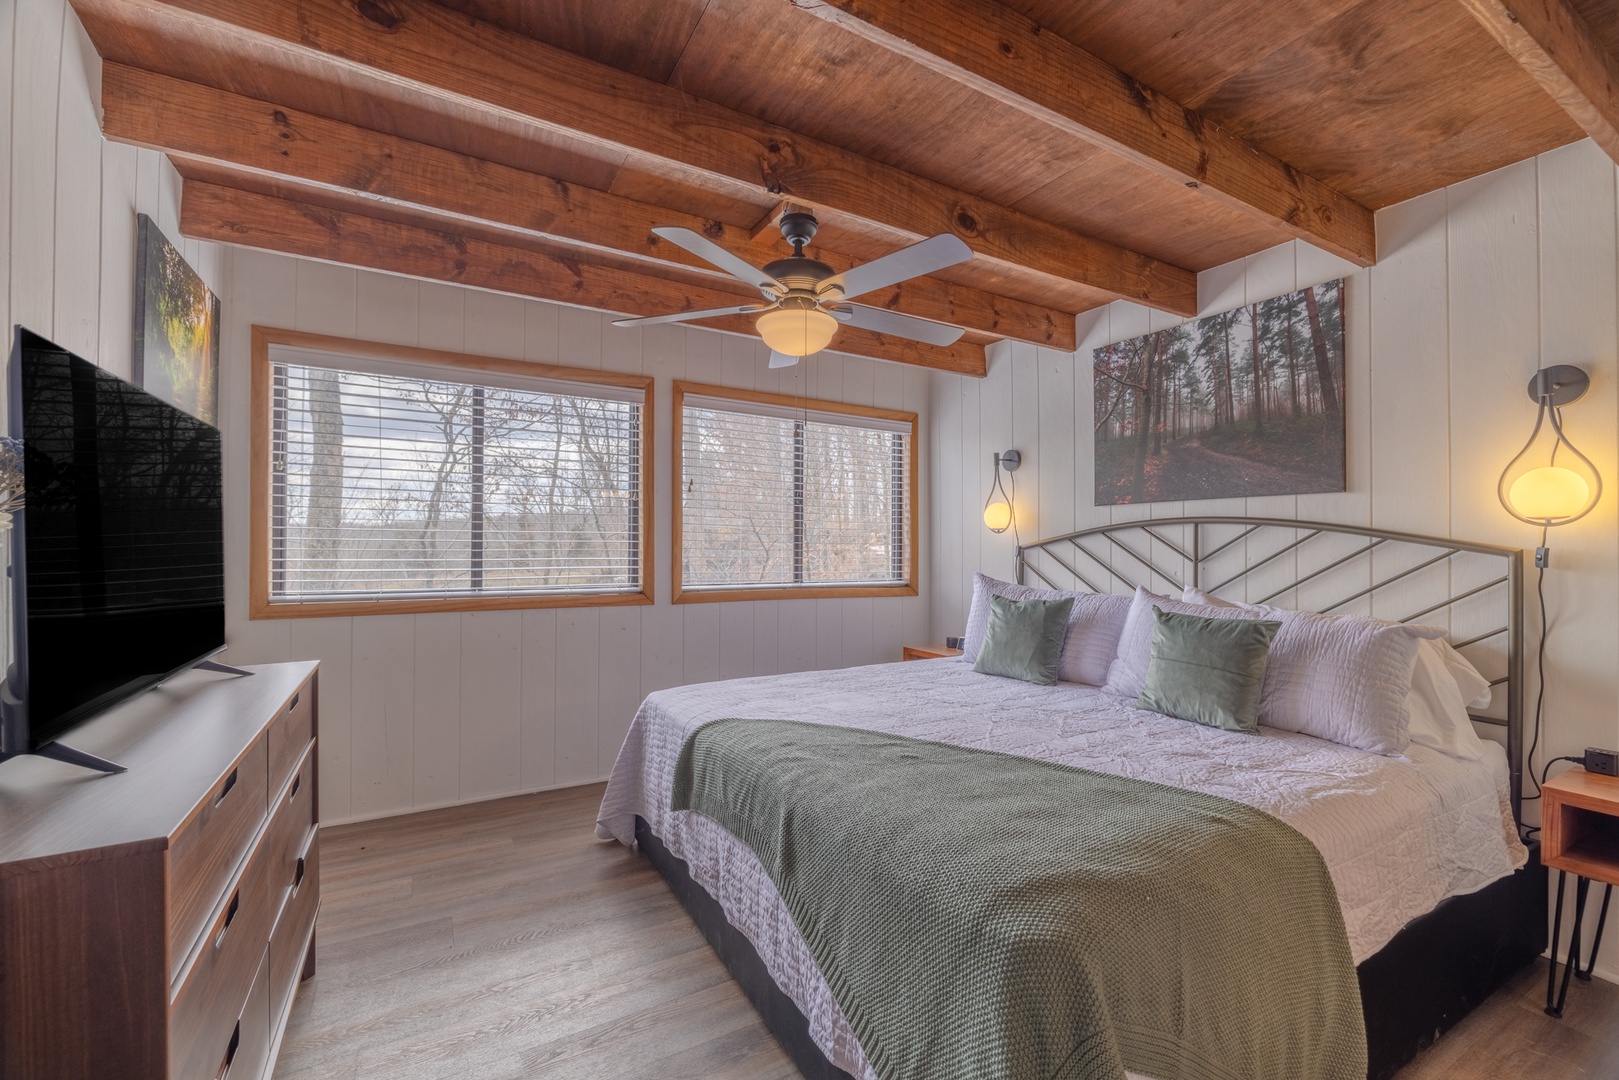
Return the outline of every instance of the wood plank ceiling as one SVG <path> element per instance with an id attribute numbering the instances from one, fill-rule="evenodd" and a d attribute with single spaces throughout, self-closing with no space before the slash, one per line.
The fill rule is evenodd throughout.
<path id="1" fill-rule="evenodd" d="M 102 56 L 106 136 L 166 151 L 186 180 L 181 227 L 189 235 L 639 315 L 734 305 L 750 299 L 745 286 L 649 233 L 654 224 L 691 227 L 756 265 L 788 253 L 773 224 L 787 205 L 812 207 L 824 225 L 811 251 L 839 271 L 938 232 L 955 232 L 975 251 L 971 262 L 862 298 L 862 302 L 966 327 L 963 342 L 943 349 L 844 327 L 839 350 L 969 374 L 984 373 L 984 344 L 1003 337 L 1072 350 L 1075 313 L 1124 297 L 1179 315 L 1196 310 L 1196 272 L 1298 237 L 1366 266 L 1376 259 L 1371 211 L 1589 135 L 1619 156 L 1619 0 L 1520 0 L 1540 13 L 1519 23 L 1514 0 L 1293 0 L 1281 11 L 1265 0 L 344 0 L 71 0 Z M 750 333 L 745 316 L 699 324 Z"/>

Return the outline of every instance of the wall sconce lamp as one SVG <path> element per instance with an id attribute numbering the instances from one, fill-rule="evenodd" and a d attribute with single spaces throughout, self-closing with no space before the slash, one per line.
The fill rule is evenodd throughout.
<path id="1" fill-rule="evenodd" d="M 1498 482 L 1498 496 L 1504 508 L 1517 519 L 1542 528 L 1542 542 L 1536 552 L 1536 567 L 1543 569 L 1550 563 L 1544 536 L 1549 527 L 1572 523 L 1589 514 L 1601 499 L 1602 479 L 1592 462 L 1570 442 L 1562 427 L 1561 408 L 1582 398 L 1589 388 L 1589 376 L 1581 367 L 1557 365 L 1539 370 L 1528 383 L 1528 396 L 1540 406 L 1535 425 L 1525 445 L 1505 467 Z"/>
<path id="2" fill-rule="evenodd" d="M 995 534 L 1003 533 L 1010 527 L 1015 527 L 1015 514 L 1012 502 L 1001 482 L 1001 473 L 1003 469 L 1009 476 L 1021 466 L 1021 453 L 1016 449 L 994 454 L 994 478 L 983 512 L 984 524 Z M 1015 477 L 1012 481 L 1012 490 L 1015 495 Z"/>

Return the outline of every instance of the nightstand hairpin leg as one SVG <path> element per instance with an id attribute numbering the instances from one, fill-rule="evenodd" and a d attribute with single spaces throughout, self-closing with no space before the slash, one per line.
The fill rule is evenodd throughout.
<path id="1" fill-rule="evenodd" d="M 1583 981 L 1590 981 L 1599 951 L 1613 888 L 1612 884 L 1607 884 L 1605 889 L 1592 946 L 1592 952 L 1584 968 L 1576 972 L 1576 976 Z"/>
<path id="2" fill-rule="evenodd" d="M 1560 931 L 1562 904 L 1566 872 L 1560 870 L 1556 913 L 1555 913 L 1548 982 L 1546 1014 L 1556 1018 L 1561 1018 L 1571 976 L 1575 971 L 1580 969 L 1580 947 L 1583 916 L 1590 883 L 1589 878 L 1576 875 L 1575 910 L 1568 953 L 1566 958 L 1561 985 L 1557 992 L 1554 1004 L 1553 989 L 1556 984 L 1556 950 Z"/>

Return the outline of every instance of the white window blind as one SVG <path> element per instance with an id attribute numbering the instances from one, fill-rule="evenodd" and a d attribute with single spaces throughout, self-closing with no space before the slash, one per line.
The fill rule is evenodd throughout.
<path id="1" fill-rule="evenodd" d="M 629 592 L 640 590 L 641 396 L 639 391 L 276 346 L 271 352 L 271 603 Z"/>
<path id="2" fill-rule="evenodd" d="M 892 586 L 909 584 L 911 423 L 762 405 L 691 395 L 682 404 L 682 588 L 857 586 Z"/>

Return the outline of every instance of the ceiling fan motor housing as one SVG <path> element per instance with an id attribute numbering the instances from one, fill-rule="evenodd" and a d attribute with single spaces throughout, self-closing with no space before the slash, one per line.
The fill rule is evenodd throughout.
<path id="1" fill-rule="evenodd" d="M 822 262 L 803 256 L 795 256 L 771 262 L 764 269 L 765 273 L 779 281 L 792 293 L 802 292 L 814 296 L 819 283 L 835 274 L 832 267 Z"/>

